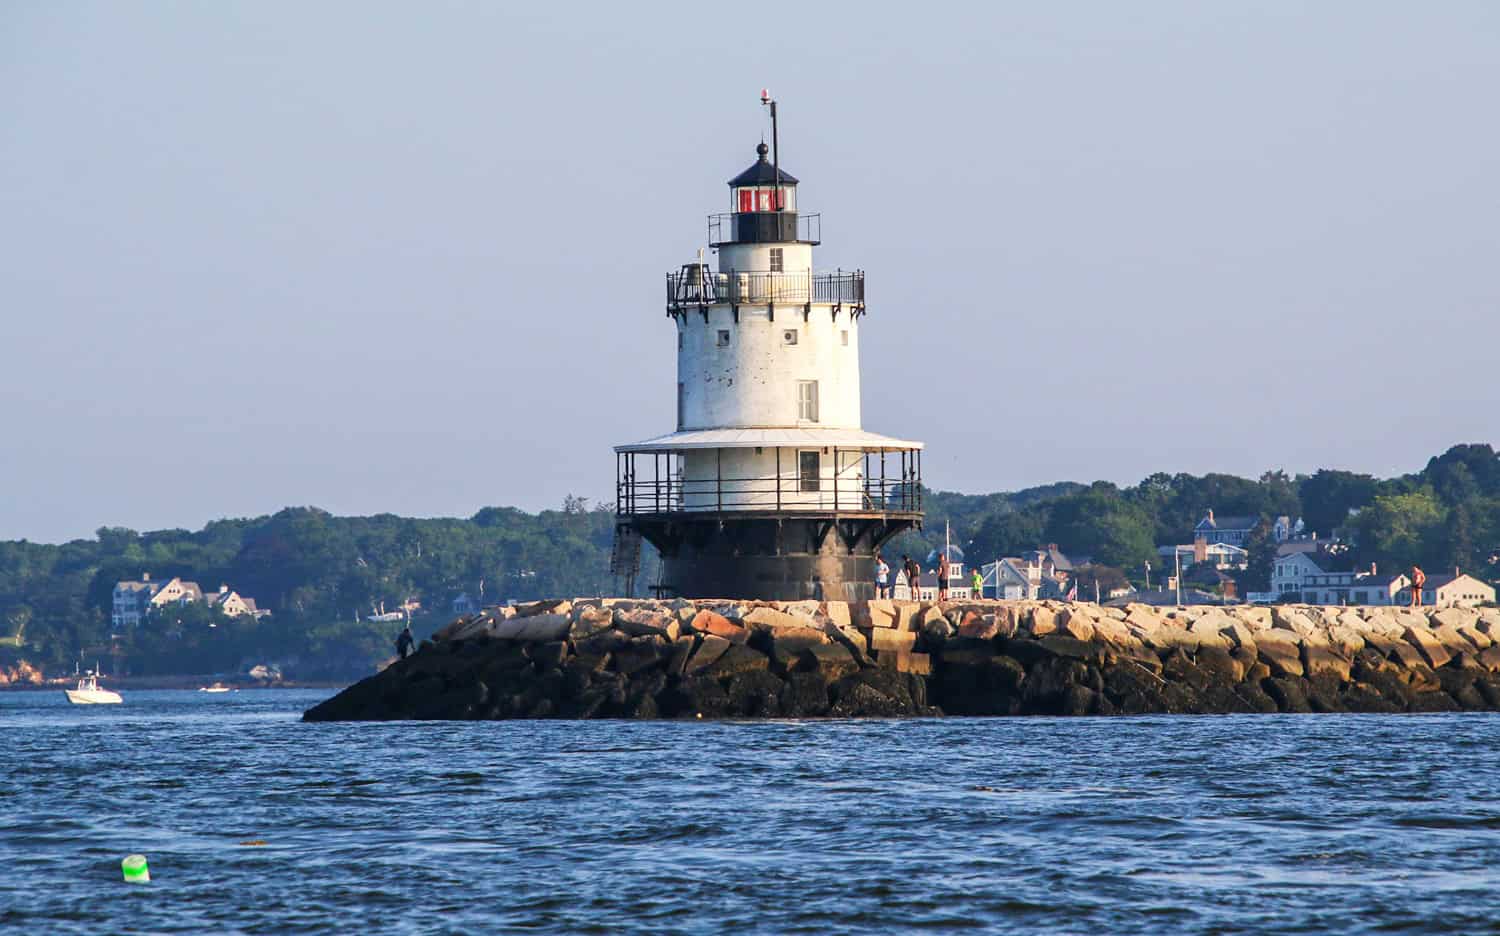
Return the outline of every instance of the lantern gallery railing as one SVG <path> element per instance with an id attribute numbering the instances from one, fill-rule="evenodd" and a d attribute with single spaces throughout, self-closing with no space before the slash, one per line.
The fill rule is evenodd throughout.
<path id="1" fill-rule="evenodd" d="M 685 265 L 681 271 L 667 275 L 667 295 L 669 312 L 718 303 L 758 305 L 779 303 L 796 304 L 817 303 L 863 305 L 865 300 L 863 271 L 824 273 L 741 272 L 715 273 L 704 264 Z"/>
<path id="2" fill-rule="evenodd" d="M 836 472 L 826 465 L 800 469 L 791 456 L 772 476 L 749 478 L 723 475 L 722 450 L 707 450 L 707 477 L 686 477 L 680 453 L 631 452 L 618 454 L 616 502 L 618 516 L 747 512 L 807 512 L 829 514 L 921 514 L 922 492 L 919 451 L 893 452 L 889 465 L 882 453 L 834 450 L 834 463 L 841 466 Z"/>
<path id="3" fill-rule="evenodd" d="M 817 245 L 821 242 L 821 213 L 799 214 L 793 211 L 777 212 L 744 212 L 712 214 L 708 216 L 708 243 L 714 247 L 737 243 L 772 243 L 792 241 Z"/>

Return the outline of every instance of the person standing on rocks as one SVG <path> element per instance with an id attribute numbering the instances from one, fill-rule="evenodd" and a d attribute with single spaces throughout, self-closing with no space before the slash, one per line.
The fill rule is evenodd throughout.
<path id="1" fill-rule="evenodd" d="M 903 569 L 907 578 L 909 589 L 909 600 L 919 600 L 919 582 L 921 571 L 919 564 L 908 556 L 903 555 Z"/>
<path id="2" fill-rule="evenodd" d="M 395 645 L 400 659 L 404 660 L 407 657 L 415 643 L 414 636 L 408 623 L 401 632 L 396 640 Z"/>
<path id="3" fill-rule="evenodd" d="M 971 581 L 972 597 L 976 599 L 983 599 L 983 576 L 980 570 L 976 568 L 972 570 Z"/>
<path id="4" fill-rule="evenodd" d="M 876 586 L 877 598 L 891 598 L 891 587 L 889 583 L 890 573 L 890 568 L 878 551 L 876 557 Z"/>
<path id="5" fill-rule="evenodd" d="M 937 572 L 938 601 L 948 601 L 950 566 L 946 548 L 940 551 Z"/>
<path id="6" fill-rule="evenodd" d="M 1425 574 L 1421 568 L 1414 564 L 1410 571 L 1411 587 L 1411 599 L 1410 603 L 1411 607 L 1420 607 L 1422 603 L 1422 590 L 1426 580 Z"/>

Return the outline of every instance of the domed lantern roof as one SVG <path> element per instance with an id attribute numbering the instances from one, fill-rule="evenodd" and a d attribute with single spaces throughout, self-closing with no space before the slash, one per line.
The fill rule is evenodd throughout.
<path id="1" fill-rule="evenodd" d="M 757 147 L 758 161 L 729 182 L 732 209 L 737 213 L 772 212 L 796 212 L 796 178 L 785 171 L 780 171 L 778 184 L 778 171 L 767 159 L 768 148 L 763 141 Z M 782 239 L 779 234 L 776 239 Z"/>
<path id="2" fill-rule="evenodd" d="M 738 187 L 764 185 L 775 185 L 778 172 L 767 159 L 769 149 L 765 143 L 761 142 L 756 149 L 758 156 L 757 162 L 728 182 L 729 187 Z M 783 186 L 795 185 L 800 181 L 784 170 L 779 170 L 780 181 Z"/>

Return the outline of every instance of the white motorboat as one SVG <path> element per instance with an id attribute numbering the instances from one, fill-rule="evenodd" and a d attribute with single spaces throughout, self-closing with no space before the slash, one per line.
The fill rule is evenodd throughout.
<path id="1" fill-rule="evenodd" d="M 123 700 L 119 693 L 99 687 L 97 665 L 96 670 L 83 673 L 79 675 L 76 689 L 64 690 L 70 702 L 74 704 L 121 704 Z"/>
<path id="2" fill-rule="evenodd" d="M 209 693 L 225 693 L 233 691 L 230 687 L 225 686 L 220 683 L 216 683 L 210 686 L 200 687 L 198 691 Z"/>

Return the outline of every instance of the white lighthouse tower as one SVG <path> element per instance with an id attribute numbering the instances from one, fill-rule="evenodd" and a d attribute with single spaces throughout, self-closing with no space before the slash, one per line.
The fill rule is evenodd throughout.
<path id="1" fill-rule="evenodd" d="M 699 257 L 667 277 L 667 314 L 674 321 L 677 345 L 676 432 L 617 448 L 617 522 L 621 536 L 639 535 L 655 545 L 663 558 L 662 592 L 684 596 L 790 600 L 809 598 L 853 600 L 874 595 L 874 553 L 884 541 L 921 522 L 921 444 L 868 433 L 861 426 L 859 337 L 866 310 L 863 271 L 814 272 L 813 252 L 820 239 L 820 215 L 798 213 L 798 180 L 783 170 L 762 141 L 755 164 L 729 181 L 731 212 L 709 216 L 709 247 L 717 251 L 717 271 Z M 775 130 L 775 102 L 763 96 L 770 109 Z"/>

